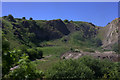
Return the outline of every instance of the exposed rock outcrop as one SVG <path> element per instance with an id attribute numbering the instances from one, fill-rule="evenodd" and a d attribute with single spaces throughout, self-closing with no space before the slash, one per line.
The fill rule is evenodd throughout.
<path id="1" fill-rule="evenodd" d="M 62 20 L 51 20 L 45 23 L 47 24 L 47 25 L 51 27 L 56 29 L 65 35 L 67 35 L 71 32 L 67 29 L 67 27 L 63 22 Z"/>
<path id="2" fill-rule="evenodd" d="M 115 54 L 115 52 L 114 51 L 110 51 L 102 52 L 102 53 L 97 51 L 93 53 L 92 51 L 92 53 L 88 52 L 71 52 L 63 53 L 65 54 L 61 55 L 61 59 L 77 59 L 83 56 L 88 56 L 86 55 L 91 56 L 98 59 L 106 59 L 111 61 L 116 62 L 120 61 L 120 55 L 119 54 Z"/>
<path id="3" fill-rule="evenodd" d="M 114 20 L 106 26 L 103 28 L 102 27 L 102 32 L 105 33 L 101 36 L 103 36 L 103 47 L 106 49 L 111 49 L 114 44 L 117 43 L 118 43 L 118 27 L 120 23 L 119 22 L 120 19 L 118 18 L 117 18 Z"/>

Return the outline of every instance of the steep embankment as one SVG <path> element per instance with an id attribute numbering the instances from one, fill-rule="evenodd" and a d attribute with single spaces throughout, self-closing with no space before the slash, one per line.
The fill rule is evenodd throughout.
<path id="1" fill-rule="evenodd" d="M 41 46 L 40 43 L 44 41 L 46 41 L 58 39 L 63 37 L 64 36 L 69 36 L 67 35 L 74 33 L 72 32 L 76 32 L 79 31 L 80 33 L 79 35 L 83 37 L 81 38 L 89 39 L 93 37 L 95 37 L 98 32 L 98 27 L 97 27 L 91 23 L 78 21 L 62 21 L 61 19 L 53 20 L 45 21 L 47 20 L 32 20 L 32 17 L 31 20 L 26 20 L 25 18 L 19 19 L 21 18 L 15 18 L 11 15 L 7 15 L 9 16 L 4 16 L 3 18 L 2 25 L 3 31 L 2 29 L 3 33 L 3 40 L 7 40 L 12 44 L 11 46 L 12 48 L 17 47 L 19 47 L 19 45 L 26 45 L 30 47 L 37 46 Z"/>
<path id="2" fill-rule="evenodd" d="M 117 18 L 110 23 L 108 23 L 108 25 L 100 29 L 99 32 L 98 36 L 102 39 L 104 49 L 105 48 L 106 49 L 110 49 L 116 44 L 118 44 L 118 31 L 119 21 L 120 19 L 118 18 Z"/>
<path id="3" fill-rule="evenodd" d="M 68 35 L 70 33 L 65 24 L 62 20 L 52 20 L 48 21 L 42 20 L 37 21 L 35 20 L 30 20 L 15 18 L 11 15 L 7 16 L 4 16 L 2 20 L 3 38 L 3 40 L 7 40 L 14 45 L 11 47 L 16 47 L 16 46 L 24 44 L 22 45 L 32 46 L 30 47 L 35 46 L 40 46 L 40 44 L 42 41 L 46 41 L 60 38 L 64 36 L 64 35 Z"/>

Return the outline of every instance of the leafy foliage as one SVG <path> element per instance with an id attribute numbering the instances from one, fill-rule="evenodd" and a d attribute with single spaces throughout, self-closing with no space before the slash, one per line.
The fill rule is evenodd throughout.
<path id="1" fill-rule="evenodd" d="M 65 23 L 69 23 L 69 22 L 66 18 L 64 21 Z"/>
<path id="2" fill-rule="evenodd" d="M 28 49 L 26 53 L 29 55 L 29 59 L 31 60 L 40 59 L 43 57 L 43 54 L 41 50 L 33 49 Z"/>
<path id="3" fill-rule="evenodd" d="M 100 47 L 102 45 L 102 41 L 98 38 L 92 38 L 91 41 L 96 47 Z"/>
<path id="4" fill-rule="evenodd" d="M 119 48 L 120 44 L 119 46 L 118 43 L 114 44 L 112 47 L 113 51 L 117 52 L 118 54 L 119 52 L 120 46 Z"/>
<path id="5" fill-rule="evenodd" d="M 90 56 L 86 56 L 84 57 L 83 57 L 77 60 L 65 60 L 58 63 L 57 63 L 49 69 L 48 70 L 46 74 L 47 78 L 50 78 L 55 80 L 58 79 L 65 79 L 78 78 L 82 80 L 83 79 L 99 79 L 97 78 L 102 79 L 120 79 L 120 77 L 117 75 L 120 75 L 120 71 L 119 73 L 120 68 L 117 66 L 120 66 L 120 63 L 114 63 L 109 61 L 96 59 L 89 57 Z"/>
<path id="6" fill-rule="evenodd" d="M 11 14 L 7 16 L 6 19 L 13 22 L 16 22 L 13 16 Z"/>
<path id="7" fill-rule="evenodd" d="M 24 17 L 22 17 L 22 19 L 27 19 Z"/>
<path id="8" fill-rule="evenodd" d="M 43 76 L 43 72 L 41 71 L 37 71 L 34 65 L 35 64 L 31 64 L 28 58 L 29 57 L 24 54 L 21 58 L 18 63 L 18 68 L 15 69 L 11 71 L 10 72 L 9 74 L 5 76 L 5 78 L 14 79 L 29 79 L 34 80 L 32 79 L 42 78 Z"/>
<path id="9" fill-rule="evenodd" d="M 60 62 L 56 64 L 51 68 L 48 70 L 47 74 L 47 78 L 49 78 L 53 80 L 54 78 L 54 80 L 61 79 L 69 79 L 74 78 L 85 79 L 89 79 L 87 78 L 91 79 L 93 76 L 94 72 L 91 70 L 89 70 L 91 69 L 80 62 L 79 63 L 74 60 L 66 60 L 61 62 Z"/>
<path id="10" fill-rule="evenodd" d="M 3 41 L 2 44 L 2 62 L 3 68 L 2 66 L 3 74 L 2 72 L 3 76 L 6 74 L 8 74 L 8 72 L 12 64 L 12 60 L 10 56 L 9 49 L 10 49 L 9 46 L 10 48 L 10 43 L 7 41 Z"/>
<path id="11" fill-rule="evenodd" d="M 29 20 L 33 20 L 33 18 L 31 16 Z"/>
<path id="12" fill-rule="evenodd" d="M 66 20 L 62 21 L 61 19 L 48 21 L 46 20 L 34 20 L 31 18 L 27 21 L 24 16 L 22 19 L 16 18 L 15 19 L 12 15 L 8 15 L 3 17 L 2 28 L 3 28 L 2 33 L 3 38 L 2 43 L 3 48 L 2 46 L 3 53 L 2 51 L 3 64 L 3 68 L 2 66 L 3 72 L 3 77 L 9 79 L 7 78 L 18 79 L 30 79 L 43 78 L 43 75 L 45 78 L 54 79 L 67 79 L 71 78 L 90 79 L 99 79 L 97 78 L 104 79 L 113 79 L 119 80 L 120 70 L 119 65 L 120 67 L 120 63 L 115 63 L 107 61 L 104 61 L 87 57 L 83 57 L 77 60 L 65 60 L 65 58 L 59 62 L 57 64 L 57 62 L 59 59 L 60 55 L 61 55 L 67 51 L 71 50 L 72 51 L 81 52 L 78 50 L 81 50 L 89 52 L 95 52 L 97 46 L 98 49 L 102 44 L 102 41 L 96 36 L 98 29 L 94 24 L 85 22 L 75 21 L 70 21 Z M 39 61 L 39 68 L 41 69 L 40 67 L 46 67 L 43 69 L 48 69 L 48 70 L 44 76 L 43 72 L 40 70 L 36 69 L 34 62 Z M 40 60 L 35 60 L 37 59 L 41 59 L 43 56 L 44 53 L 44 56 L 47 56 L 46 60 L 44 62 Z M 113 48 L 113 50 L 117 52 L 118 50 L 116 44 Z M 74 26 L 74 30 L 69 31 L 69 25 L 68 27 L 69 24 L 72 29 L 72 25 Z M 19 67 L 15 69 L 10 71 L 11 68 L 14 68 L 14 66 L 18 66 Z M 43 64 L 48 64 L 44 66 Z M 30 61 L 30 60 L 34 60 L 35 61 Z M 52 64 L 56 63 L 55 65 Z M 53 40 L 56 39 L 58 40 Z M 50 40 L 52 41 L 47 41 Z M 50 66 L 53 65 L 52 67 Z"/>

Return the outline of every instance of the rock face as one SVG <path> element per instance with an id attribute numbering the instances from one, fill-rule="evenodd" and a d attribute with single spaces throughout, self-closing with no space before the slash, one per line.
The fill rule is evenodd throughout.
<path id="1" fill-rule="evenodd" d="M 66 25 L 70 32 L 75 32 L 76 31 L 76 27 L 74 23 L 70 23 L 66 24 Z"/>
<path id="2" fill-rule="evenodd" d="M 91 56 L 98 59 L 105 59 L 115 62 L 119 62 L 120 60 L 120 55 L 119 54 L 115 54 L 115 52 L 113 51 L 107 51 L 102 53 L 100 52 L 96 52 L 92 53 L 88 52 L 71 52 L 63 53 L 65 54 L 61 55 L 61 59 L 77 59 L 83 56 L 87 56 L 85 55 Z"/>
<path id="3" fill-rule="evenodd" d="M 103 28 L 102 29 L 104 30 L 102 30 L 104 34 L 103 35 L 103 47 L 107 49 L 111 49 L 112 46 L 116 43 L 118 43 L 118 27 L 120 23 L 119 22 L 120 19 L 117 18 L 114 20 L 106 26 Z"/>
<path id="4" fill-rule="evenodd" d="M 52 27 L 56 29 L 62 33 L 62 34 L 67 35 L 71 32 L 67 29 L 67 27 L 63 22 L 62 20 L 51 20 L 45 23 L 47 24 L 47 25 Z"/>

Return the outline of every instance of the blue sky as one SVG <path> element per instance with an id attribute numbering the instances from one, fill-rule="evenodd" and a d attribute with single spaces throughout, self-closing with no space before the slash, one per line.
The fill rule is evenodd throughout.
<path id="1" fill-rule="evenodd" d="M 16 18 L 26 17 L 28 20 L 31 16 L 34 20 L 45 20 L 60 19 L 64 20 L 65 19 L 76 21 L 82 21 L 91 22 L 96 25 L 99 26 L 103 26 L 107 25 L 107 23 L 112 21 L 113 20 L 118 17 L 118 2 L 3 2 L 2 5 L 2 16 L 7 16 L 5 15 L 11 14 Z"/>

